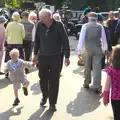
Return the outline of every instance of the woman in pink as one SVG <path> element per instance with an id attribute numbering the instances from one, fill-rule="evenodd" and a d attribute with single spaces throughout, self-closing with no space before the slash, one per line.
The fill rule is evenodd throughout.
<path id="1" fill-rule="evenodd" d="M 3 58 L 4 52 L 4 43 L 6 38 L 5 35 L 5 29 L 4 25 L 7 20 L 5 17 L 1 16 L 0 17 L 0 75 L 4 73 L 1 72 L 1 66 Z"/>
<path id="2" fill-rule="evenodd" d="M 120 45 L 116 45 L 114 49 L 111 57 L 111 66 L 107 68 L 106 72 L 107 74 L 106 82 L 105 85 L 103 95 L 103 101 L 104 105 L 107 105 L 109 102 L 109 95 L 111 91 L 111 102 L 114 116 L 114 120 L 120 120 L 120 114 L 119 116 L 120 112 Z"/>

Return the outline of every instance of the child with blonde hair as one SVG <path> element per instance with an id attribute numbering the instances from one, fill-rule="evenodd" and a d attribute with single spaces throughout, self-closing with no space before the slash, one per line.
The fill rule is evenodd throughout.
<path id="1" fill-rule="evenodd" d="M 18 97 L 18 91 L 21 87 L 21 82 L 23 85 L 23 91 L 25 96 L 29 95 L 28 94 L 28 90 L 27 89 L 29 85 L 29 82 L 25 73 L 25 68 L 33 68 L 31 67 L 35 65 L 30 62 L 27 62 L 19 58 L 19 50 L 17 49 L 12 49 L 9 54 L 11 59 L 11 60 L 8 61 L 5 67 L 5 72 L 9 72 L 10 73 L 10 77 L 9 75 L 11 81 L 13 85 L 14 92 L 15 98 L 13 105 L 14 106 L 18 105 L 20 101 Z"/>
<path id="2" fill-rule="evenodd" d="M 110 101 L 109 96 L 111 92 L 111 102 L 113 111 L 114 119 L 115 120 L 120 120 L 120 114 L 119 116 L 120 106 L 120 45 L 118 45 L 114 47 L 111 57 L 111 65 L 107 68 L 106 72 L 107 74 L 106 81 L 103 94 L 103 101 L 104 105 L 108 105 L 109 101 Z"/>

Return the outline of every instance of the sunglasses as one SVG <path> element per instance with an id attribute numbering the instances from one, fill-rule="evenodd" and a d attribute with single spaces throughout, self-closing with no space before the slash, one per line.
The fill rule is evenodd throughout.
<path id="1" fill-rule="evenodd" d="M 46 35 L 47 37 L 50 30 L 48 27 L 45 33 L 45 37 Z"/>

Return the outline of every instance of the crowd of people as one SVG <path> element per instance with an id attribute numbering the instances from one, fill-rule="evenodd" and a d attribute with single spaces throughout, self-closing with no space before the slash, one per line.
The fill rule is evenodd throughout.
<path id="1" fill-rule="evenodd" d="M 25 95 L 28 95 L 28 92 L 27 87 L 29 86 L 29 82 L 27 78 L 26 74 L 29 73 L 29 68 L 33 67 L 36 65 L 39 71 L 40 83 L 41 90 L 43 94 L 43 97 L 40 103 L 43 106 L 46 102 L 49 97 L 50 108 L 49 109 L 53 111 L 57 110 L 56 109 L 57 98 L 58 94 L 59 82 L 60 73 L 62 69 L 63 60 L 63 56 L 65 56 L 65 65 L 67 66 L 70 64 L 69 59 L 70 53 L 69 42 L 66 29 L 64 29 L 64 25 L 61 23 L 61 19 L 58 13 L 56 13 L 53 15 L 51 11 L 47 9 L 42 9 L 39 13 L 39 15 L 40 21 L 37 21 L 37 17 L 36 13 L 32 11 L 33 12 L 24 11 L 20 14 L 19 12 L 13 12 L 12 17 L 12 21 L 8 22 L 8 19 L 3 15 L 0 16 L 1 29 L 0 34 L 1 41 L 0 45 L 1 65 L 4 52 L 5 49 L 5 60 L 6 64 L 4 69 L 5 75 L 6 78 L 10 78 L 11 82 L 13 83 L 13 87 L 15 98 L 13 105 L 14 106 L 18 105 L 20 101 L 19 98 L 18 91 L 21 87 L 21 82 L 23 85 L 23 90 Z M 34 48 L 34 56 L 32 60 L 32 56 L 33 46 Z M 4 74 L 1 70 L 0 74 Z M 6 22 L 8 24 L 5 26 Z"/>
<path id="2" fill-rule="evenodd" d="M 40 82 L 40 86 L 42 93 L 42 99 L 40 103 L 41 106 L 45 105 L 49 97 L 50 110 L 56 111 L 57 98 L 59 89 L 59 82 L 60 74 L 62 69 L 63 61 L 64 56 L 65 58 L 65 66 L 69 66 L 70 62 L 69 57 L 70 59 L 70 51 L 69 40 L 66 25 L 62 23 L 61 17 L 58 12 L 53 14 L 50 10 L 46 9 L 42 9 L 39 13 L 39 21 L 37 21 L 37 17 L 36 13 L 32 11 L 33 12 L 24 11 L 20 14 L 19 12 L 13 12 L 12 17 L 12 21 L 8 22 L 8 19 L 3 15 L 0 16 L 0 68 L 1 66 L 4 50 L 6 51 L 5 58 L 6 65 L 4 69 L 5 75 L 7 78 L 9 77 L 13 84 L 13 87 L 15 98 L 13 105 L 14 106 L 18 105 L 20 101 L 18 91 L 21 87 L 21 82 L 23 85 L 23 90 L 25 95 L 28 95 L 28 91 L 27 89 L 29 85 L 29 81 L 27 78 L 26 74 L 29 73 L 29 69 L 36 65 L 39 71 Z M 109 98 L 110 90 L 111 88 L 111 100 L 114 116 L 114 120 L 120 120 L 119 112 L 120 106 L 120 84 L 119 80 L 120 76 L 120 66 L 119 57 L 120 47 L 119 43 L 120 31 L 119 32 L 120 26 L 120 20 L 116 18 L 113 11 L 109 11 L 109 18 L 106 23 L 108 25 L 104 27 L 103 22 L 104 20 L 102 15 L 98 13 L 92 11 L 88 8 L 86 8 L 82 17 L 81 18 L 84 23 L 80 32 L 79 40 L 77 48 L 79 61 L 84 61 L 84 65 L 85 69 L 84 76 L 85 78 L 83 86 L 86 90 L 87 89 L 91 88 L 94 92 L 98 94 L 102 92 L 101 77 L 101 71 L 105 66 L 106 53 L 108 55 L 110 60 L 109 62 L 109 66 L 106 71 L 107 75 L 106 82 L 103 93 L 103 102 L 106 106 L 109 102 Z M 92 77 L 93 75 L 93 85 L 89 86 L 91 83 Z M 34 47 L 34 54 L 32 59 L 32 53 Z M 4 74 L 1 70 L 0 74 Z M 5 26 L 6 22 L 8 24 Z M 93 72 L 91 76 L 91 71 Z"/>
<path id="3" fill-rule="evenodd" d="M 106 80 L 105 86 L 103 89 L 103 101 L 104 105 L 107 105 L 109 102 L 109 98 L 110 92 L 111 90 L 111 102 L 113 110 L 114 118 L 114 120 L 119 120 L 120 118 L 118 111 L 119 111 L 120 100 L 119 95 L 120 90 L 119 83 L 119 75 L 120 77 L 119 70 L 119 53 L 120 47 L 119 43 L 120 31 L 119 32 L 120 26 L 120 21 L 119 19 L 115 17 L 115 15 L 113 11 L 110 11 L 108 17 L 109 17 L 107 21 L 106 22 L 106 26 L 104 26 L 103 21 L 104 20 L 102 15 L 100 13 L 92 12 L 88 9 L 85 9 L 85 11 L 88 11 L 82 18 L 84 22 L 82 26 L 77 49 L 78 51 L 78 55 L 79 61 L 77 62 L 84 62 L 85 71 L 84 74 L 85 79 L 83 84 L 84 88 L 88 89 L 90 88 L 94 91 L 98 93 L 100 93 L 102 89 L 101 82 L 101 71 L 105 66 L 105 61 L 106 55 L 108 59 L 109 57 L 109 66 L 106 70 L 107 75 Z M 91 80 L 93 76 L 93 84 L 92 86 L 88 86 L 91 84 Z M 91 73 L 92 70 L 92 75 Z"/>

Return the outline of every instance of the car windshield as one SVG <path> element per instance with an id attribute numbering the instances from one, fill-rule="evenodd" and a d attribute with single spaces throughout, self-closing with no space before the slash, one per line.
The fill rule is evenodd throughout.
<path id="1" fill-rule="evenodd" d="M 108 18 L 108 12 L 101 12 L 100 14 L 102 15 L 104 20 L 107 20 Z"/>
<path id="2" fill-rule="evenodd" d="M 82 13 L 82 11 L 72 11 L 72 18 L 79 18 L 79 17 Z"/>

